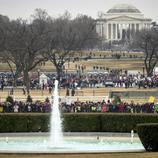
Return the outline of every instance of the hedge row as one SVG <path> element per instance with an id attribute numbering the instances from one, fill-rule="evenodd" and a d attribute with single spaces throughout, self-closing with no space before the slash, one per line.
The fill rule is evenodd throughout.
<path id="1" fill-rule="evenodd" d="M 70 114 L 63 114 L 63 130 L 66 132 L 130 132 L 132 129 L 136 131 L 136 125 L 139 123 L 157 123 L 158 121 L 158 115 L 156 114 L 116 114 L 109 113 L 111 114 L 91 113 L 76 113 L 72 114 L 68 113 Z M 37 132 L 39 131 L 44 132 L 48 132 L 49 130 L 50 115 L 48 114 L 0 114 L 0 132 Z"/>
<path id="2" fill-rule="evenodd" d="M 158 123 L 145 123 L 143 124 L 138 124 L 137 127 L 138 134 L 141 141 L 144 147 L 147 151 L 158 151 Z"/>

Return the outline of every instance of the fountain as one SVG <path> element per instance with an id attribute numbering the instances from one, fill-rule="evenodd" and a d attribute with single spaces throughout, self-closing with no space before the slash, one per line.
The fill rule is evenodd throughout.
<path id="1" fill-rule="evenodd" d="M 49 147 L 61 147 L 63 143 L 63 138 L 62 127 L 62 123 L 60 115 L 59 102 L 58 87 L 58 82 L 56 79 L 55 82 L 54 94 L 52 106 L 51 119 L 50 128 L 51 126 L 50 134 L 50 138 Z"/>
<path id="2" fill-rule="evenodd" d="M 14 136 L 7 134 L 7 136 L 0 137 L 0 152 L 7 153 L 88 153 L 109 152 L 122 152 L 143 151 L 145 150 L 139 139 L 133 138 L 134 134 L 135 133 L 131 132 L 131 137 L 130 136 L 125 139 L 124 137 L 120 138 L 121 137 L 108 137 L 104 135 L 101 135 L 104 133 L 95 133 L 87 135 L 88 134 L 79 133 L 79 135 L 72 135 L 74 134 L 69 132 L 70 136 L 63 136 L 62 129 L 62 123 L 60 115 L 59 104 L 58 85 L 58 81 L 55 81 L 54 96 L 53 95 L 52 107 L 50 127 L 50 137 L 41 133 L 36 134 L 38 135 L 33 136 L 28 133 L 28 136 L 18 133 L 18 136 Z"/>

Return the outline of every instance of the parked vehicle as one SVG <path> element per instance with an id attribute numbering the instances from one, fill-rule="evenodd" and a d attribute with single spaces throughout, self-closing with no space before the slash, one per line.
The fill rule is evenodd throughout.
<path id="1" fill-rule="evenodd" d="M 106 80 L 105 83 L 105 87 L 114 87 L 114 82 L 111 80 Z"/>

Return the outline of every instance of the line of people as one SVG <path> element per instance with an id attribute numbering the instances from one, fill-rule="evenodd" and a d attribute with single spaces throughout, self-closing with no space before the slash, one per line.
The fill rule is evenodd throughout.
<path id="1" fill-rule="evenodd" d="M 60 108 L 62 112 L 67 113 L 90 112 L 114 113 L 158 113 L 158 104 L 151 103 L 139 104 L 140 103 L 135 104 L 134 102 L 129 103 L 125 102 L 121 102 L 118 104 L 112 103 L 109 99 L 106 103 L 104 100 L 100 102 L 94 102 L 90 101 L 82 102 L 79 101 L 67 103 L 65 102 L 60 102 Z M 51 111 L 51 104 L 49 100 L 47 98 L 45 102 L 35 101 L 37 102 L 24 102 L 20 101 L 8 102 L 1 102 L 0 105 L 0 112 L 3 113 L 13 113 L 11 112 L 18 113 L 28 113 L 26 112 L 35 113 L 33 112 L 40 113 L 50 113 Z"/>

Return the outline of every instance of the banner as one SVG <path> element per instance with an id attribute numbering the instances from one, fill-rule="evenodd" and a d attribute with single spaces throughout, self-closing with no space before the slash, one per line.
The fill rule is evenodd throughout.
<path id="1" fill-rule="evenodd" d="M 155 99 L 155 97 L 151 96 L 150 95 L 148 102 L 150 103 L 154 103 Z"/>

